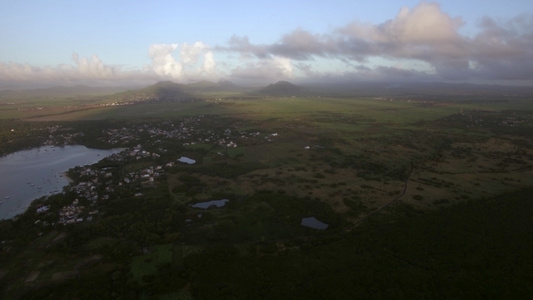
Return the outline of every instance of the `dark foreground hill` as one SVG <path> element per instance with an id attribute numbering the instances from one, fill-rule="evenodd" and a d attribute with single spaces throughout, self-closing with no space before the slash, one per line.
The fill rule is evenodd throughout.
<path id="1" fill-rule="evenodd" d="M 53 254 L 71 256 L 78 247 L 88 259 L 78 267 L 81 271 L 62 274 L 62 280 L 53 278 L 38 285 L 16 283 L 16 271 L 10 271 L 0 279 L 3 299 L 82 299 L 109 298 L 113 295 L 131 299 L 150 296 L 154 298 L 199 299 L 398 299 L 482 299 L 488 295 L 497 299 L 519 298 L 524 299 L 531 295 L 533 268 L 533 239 L 532 203 L 530 196 L 533 191 L 530 189 L 494 198 L 466 202 L 439 211 L 422 213 L 400 203 L 392 207 L 396 217 L 394 221 L 388 217 L 371 220 L 350 232 L 333 234 L 327 232 L 284 242 L 288 247 L 280 249 L 276 241 L 250 241 L 243 243 L 226 242 L 219 237 L 200 251 L 198 247 L 168 244 L 146 247 L 148 253 L 133 259 L 125 241 L 109 243 L 112 239 L 106 236 L 84 244 L 79 242 L 88 239 L 92 231 L 87 228 L 72 230 L 64 241 L 46 249 L 45 255 Z M 132 227 L 133 218 L 119 219 L 115 218 L 108 222 L 113 228 L 102 227 L 103 232 Z M 151 275 L 135 279 L 132 274 L 140 272 L 136 266 L 150 263 L 153 259 L 163 261 L 155 265 Z M 29 249 L 13 259 L 22 261 L 40 258 L 44 249 Z M 12 236 L 19 234 L 22 220 L 2 225 L 3 235 Z M 164 205 L 154 210 L 146 210 L 134 214 L 150 215 L 169 208 Z M 159 221 L 145 225 L 156 228 Z M 101 249 L 97 256 L 91 249 Z M 276 196 L 270 193 L 265 199 Z M 4 252 L 4 260 L 10 257 Z"/>
<path id="2" fill-rule="evenodd" d="M 530 216 L 533 206 L 528 196 L 529 190 L 487 199 L 463 203 L 451 208 L 423 215 L 402 205 L 395 207 L 396 211 L 406 216 L 394 222 L 372 222 L 343 237 L 318 238 L 300 243 L 301 251 L 287 251 L 280 255 L 260 253 L 256 255 L 239 255 L 237 249 L 232 245 L 215 246 L 203 253 L 189 256 L 186 260 L 186 267 L 194 273 L 194 280 L 191 285 L 193 296 L 205 299 L 241 297 L 244 299 L 279 298 L 289 295 L 291 299 L 372 299 L 385 298 L 420 299 L 470 299 L 483 298 L 487 295 L 496 298 L 522 298 L 530 295 L 533 275 L 533 243 L 530 237 L 533 233 L 533 220 Z M 265 244 L 262 249 L 267 249 L 270 245 Z"/>

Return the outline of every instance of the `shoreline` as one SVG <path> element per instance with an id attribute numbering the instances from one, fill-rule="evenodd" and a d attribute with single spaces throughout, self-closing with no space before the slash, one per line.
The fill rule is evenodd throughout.
<path id="1" fill-rule="evenodd" d="M 33 202 L 44 197 L 63 193 L 64 189 L 76 181 L 68 175 L 68 170 L 77 166 L 89 164 L 93 164 L 118 151 L 122 151 L 124 148 L 110 149 L 94 149 L 81 145 L 70 145 L 70 147 L 62 147 L 61 151 L 57 150 L 56 146 L 47 145 L 35 148 L 22 150 L 8 154 L 8 156 L 0 160 L 0 178 L 4 178 L 0 184 L 0 201 L 4 201 L 0 206 L 0 220 L 14 219 L 17 215 L 24 214 Z M 80 154 L 91 153 L 93 159 L 88 159 L 82 155 L 77 155 Z M 101 152 L 92 152 L 96 150 Z"/>

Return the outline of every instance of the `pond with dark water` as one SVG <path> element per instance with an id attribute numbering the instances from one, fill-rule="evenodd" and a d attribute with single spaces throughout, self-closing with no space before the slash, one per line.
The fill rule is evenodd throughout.
<path id="1" fill-rule="evenodd" d="M 222 199 L 218 200 L 214 200 L 192 204 L 190 206 L 194 208 L 207 209 L 208 209 L 212 206 L 214 206 L 218 208 L 225 206 L 225 204 L 230 200 L 226 199 Z"/>
<path id="2" fill-rule="evenodd" d="M 306 218 L 302 218 L 301 225 L 307 227 L 320 230 L 324 230 L 328 228 L 328 224 L 322 222 L 318 220 L 314 217 L 308 217 Z"/>

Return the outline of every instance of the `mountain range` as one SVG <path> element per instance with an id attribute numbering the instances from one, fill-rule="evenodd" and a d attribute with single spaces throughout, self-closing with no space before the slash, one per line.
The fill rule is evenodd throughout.
<path id="1" fill-rule="evenodd" d="M 292 96 L 301 94 L 305 91 L 303 88 L 297 85 L 291 83 L 287 81 L 279 81 L 269 85 L 255 92 L 258 94 L 264 95 L 279 96 Z"/>
<path id="2" fill-rule="evenodd" d="M 224 97 L 228 96 L 247 97 L 270 97 L 313 96 L 338 97 L 363 96 L 378 97 L 394 97 L 438 99 L 451 95 L 461 96 L 465 99 L 471 97 L 480 99 L 486 96 L 507 98 L 533 96 L 533 87 L 525 86 L 514 86 L 484 85 L 464 83 L 442 83 L 438 82 L 416 83 L 367 83 L 363 82 L 339 83 L 319 83 L 312 85 L 297 85 L 287 81 L 279 81 L 263 87 L 255 88 L 239 86 L 229 81 L 221 81 L 217 82 L 205 81 L 183 84 L 170 81 L 161 81 L 149 86 L 139 88 L 123 87 L 96 87 L 80 85 L 67 87 L 63 86 L 50 88 L 19 90 L 0 90 L 0 100 L 20 100 L 47 98 L 69 98 L 81 100 L 98 98 L 102 100 L 109 99 L 116 101 L 188 101 L 210 97 Z"/>

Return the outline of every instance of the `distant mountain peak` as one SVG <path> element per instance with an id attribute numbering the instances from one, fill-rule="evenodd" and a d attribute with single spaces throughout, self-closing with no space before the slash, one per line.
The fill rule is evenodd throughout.
<path id="1" fill-rule="evenodd" d="M 220 80 L 219 82 L 218 80 L 218 85 L 221 86 L 234 86 L 236 85 L 232 82 L 227 80 Z"/>
<path id="2" fill-rule="evenodd" d="M 180 86 L 181 84 L 171 81 L 167 81 L 169 80 L 165 81 L 160 81 L 156 83 L 153 85 L 151 86 Z"/>
<path id="3" fill-rule="evenodd" d="M 289 81 L 281 80 L 277 82 L 273 85 L 295 85 L 289 82 Z"/>
<path id="4" fill-rule="evenodd" d="M 132 90 L 118 94 L 117 96 L 127 101 L 143 102 L 148 101 L 182 101 L 185 99 L 190 99 L 193 97 L 187 93 L 184 89 L 182 84 L 170 81 L 160 81 L 144 88 Z"/>
<path id="5" fill-rule="evenodd" d="M 300 86 L 291 83 L 283 80 L 267 86 L 258 91 L 258 93 L 264 94 L 279 95 L 283 95 L 287 96 L 299 93 L 303 90 Z"/>
<path id="6" fill-rule="evenodd" d="M 268 86 L 266 87 L 274 87 L 278 89 L 297 90 L 301 89 L 300 88 L 299 86 L 294 84 L 287 81 L 282 80 Z"/>

